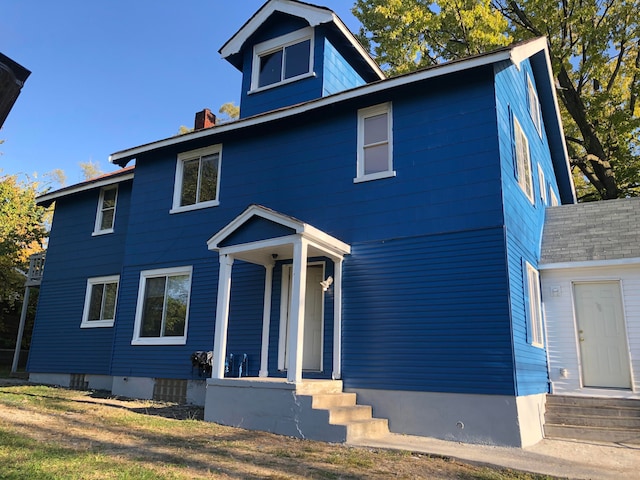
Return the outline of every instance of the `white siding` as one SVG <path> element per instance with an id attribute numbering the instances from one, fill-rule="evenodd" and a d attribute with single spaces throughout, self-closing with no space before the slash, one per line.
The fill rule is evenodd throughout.
<path id="1" fill-rule="evenodd" d="M 550 379 L 553 393 L 562 394 L 577 394 L 640 397 L 640 264 L 618 266 L 540 270 L 544 316 L 546 332 Z M 610 281 L 620 281 L 631 362 L 633 391 L 583 389 L 581 383 L 580 359 L 574 309 L 572 281 Z M 567 373 L 566 379 L 560 374 L 564 368 Z"/>

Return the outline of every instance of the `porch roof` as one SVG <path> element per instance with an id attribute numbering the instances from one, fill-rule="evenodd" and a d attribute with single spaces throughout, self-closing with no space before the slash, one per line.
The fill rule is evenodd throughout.
<path id="1" fill-rule="evenodd" d="M 249 207 L 210 238 L 207 243 L 209 250 L 219 251 L 221 255 L 230 255 L 240 260 L 262 265 L 272 264 L 275 260 L 285 260 L 293 258 L 293 244 L 299 239 L 305 239 L 309 244 L 309 256 L 327 256 L 335 260 L 340 259 L 345 255 L 350 253 L 350 246 L 325 232 L 291 216 L 286 215 L 263 206 L 254 204 Z M 256 231 L 261 228 L 256 226 L 252 235 L 236 235 L 243 229 L 251 229 L 256 220 L 265 220 L 275 227 L 280 227 L 279 232 L 265 235 L 264 229 L 260 232 Z"/>

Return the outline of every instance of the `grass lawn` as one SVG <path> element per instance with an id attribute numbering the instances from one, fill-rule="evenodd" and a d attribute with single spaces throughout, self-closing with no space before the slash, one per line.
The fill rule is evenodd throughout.
<path id="1" fill-rule="evenodd" d="M 93 392 L 84 392 L 43 386 L 3 384 L 0 379 L 0 479 L 199 479 L 203 478 L 270 479 L 316 478 L 321 479 L 399 478 L 460 479 L 513 479 L 528 480 L 550 478 L 516 472 L 466 465 L 453 460 L 408 452 L 357 448 L 298 439 L 222 426 L 202 421 L 202 408 L 155 402 L 116 398 Z"/>

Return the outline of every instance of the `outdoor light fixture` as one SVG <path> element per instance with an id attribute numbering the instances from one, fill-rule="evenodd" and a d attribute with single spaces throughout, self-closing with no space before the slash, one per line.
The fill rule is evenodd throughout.
<path id="1" fill-rule="evenodd" d="M 324 292 L 326 292 L 333 282 L 333 278 L 334 277 L 330 276 L 325 280 L 320 282 L 320 284 L 322 287 Z"/>

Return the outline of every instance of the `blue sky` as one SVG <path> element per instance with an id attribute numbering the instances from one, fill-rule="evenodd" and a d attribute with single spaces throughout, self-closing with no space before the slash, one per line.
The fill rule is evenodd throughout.
<path id="1" fill-rule="evenodd" d="M 79 162 L 96 161 L 105 173 L 117 169 L 107 161 L 111 153 L 174 135 L 182 124 L 192 128 L 195 112 L 207 107 L 216 112 L 223 103 L 231 101 L 239 104 L 241 74 L 218 55 L 219 48 L 264 4 L 264 0 L 56 0 L 2 0 L 0 7 L 0 51 L 33 72 L 0 132 L 0 139 L 6 140 L 0 147 L 0 170 L 5 174 L 19 173 L 33 177 L 59 168 L 66 173 L 68 185 L 83 180 Z M 323 0 L 314 3 L 331 8 L 354 32 L 360 24 L 351 14 L 352 0 Z"/>

